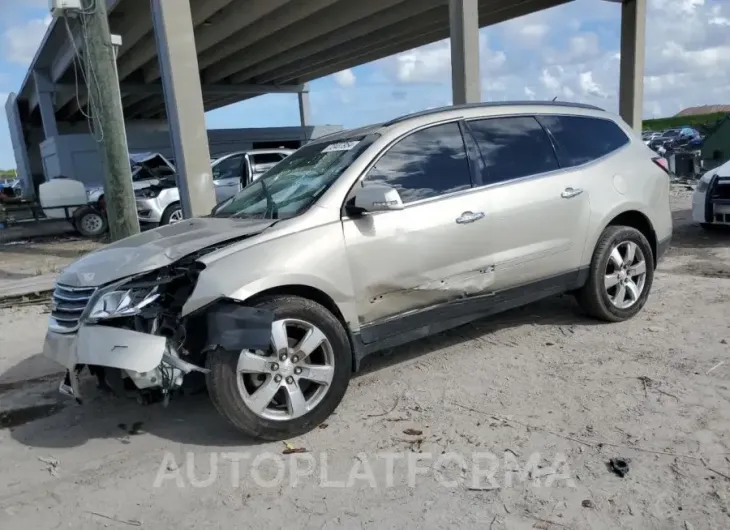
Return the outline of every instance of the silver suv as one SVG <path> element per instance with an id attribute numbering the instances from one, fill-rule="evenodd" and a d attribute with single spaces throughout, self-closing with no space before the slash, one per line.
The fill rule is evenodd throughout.
<path id="1" fill-rule="evenodd" d="M 63 272 L 55 291 L 44 353 L 68 368 L 61 390 L 80 399 L 79 373 L 86 367 L 111 389 L 163 400 L 203 379 L 217 410 L 244 433 L 266 439 L 280 439 L 304 433 L 326 419 L 344 397 L 350 377 L 367 355 L 558 293 L 573 292 L 589 316 L 617 323 L 640 312 L 650 294 L 656 262 L 668 248 L 672 231 L 668 175 L 642 141 L 617 117 L 591 106 L 531 102 L 450 107 L 411 115 L 382 124 L 332 135 L 306 145 L 236 195 L 216 207 L 210 217 L 187 220 L 123 240 L 86 255 Z"/>

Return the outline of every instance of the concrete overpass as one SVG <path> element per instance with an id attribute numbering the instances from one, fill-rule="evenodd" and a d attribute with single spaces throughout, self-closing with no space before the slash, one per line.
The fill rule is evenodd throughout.
<path id="1" fill-rule="evenodd" d="M 267 93 L 284 92 L 298 93 L 302 125 L 309 122 L 308 81 L 448 37 L 452 38 L 452 83 L 454 104 L 480 101 L 478 29 L 573 0 L 371 0 L 361 3 L 344 0 L 95 0 L 107 2 L 111 31 L 122 38 L 117 51 L 117 65 L 125 117 L 127 121 L 168 119 L 176 150 L 188 152 L 194 156 L 175 156 L 180 160 L 209 156 L 191 141 L 205 127 L 202 110 L 207 111 Z M 73 58 L 83 50 L 84 36 L 78 21 L 55 20 L 51 23 L 9 113 L 15 113 L 16 135 L 24 136 L 32 128 L 42 128 L 45 137 L 59 134 L 59 123 L 82 121 L 87 99 L 84 88 L 77 88 L 78 71 Z M 643 91 L 645 0 L 606 0 L 622 3 L 620 113 L 630 123 L 640 128 Z M 205 170 L 181 167 L 182 176 Z"/>

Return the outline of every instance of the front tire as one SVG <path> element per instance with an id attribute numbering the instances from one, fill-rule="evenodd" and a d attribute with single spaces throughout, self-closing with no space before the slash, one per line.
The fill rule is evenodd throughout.
<path id="1" fill-rule="evenodd" d="M 305 298 L 287 295 L 267 297 L 255 303 L 255 307 L 273 311 L 272 342 L 267 352 L 248 351 L 235 352 L 218 349 L 208 354 L 206 364 L 208 369 L 207 384 L 210 397 L 218 411 L 246 435 L 265 440 L 280 440 L 304 434 L 323 422 L 338 406 L 345 394 L 352 371 L 352 350 L 347 334 L 341 322 L 323 306 Z"/>
<path id="2" fill-rule="evenodd" d="M 161 226 L 165 225 L 172 224 L 182 221 L 184 218 L 182 210 L 180 203 L 173 203 L 166 208 L 161 218 L 160 223 Z"/>
<path id="3" fill-rule="evenodd" d="M 645 236 L 635 228 L 624 226 L 609 226 L 602 234 L 595 248 L 590 267 L 588 282 L 577 292 L 577 300 L 587 314 L 595 318 L 610 322 L 620 322 L 633 317 L 642 309 L 646 302 L 653 282 L 654 266 L 654 258 L 651 247 Z"/>

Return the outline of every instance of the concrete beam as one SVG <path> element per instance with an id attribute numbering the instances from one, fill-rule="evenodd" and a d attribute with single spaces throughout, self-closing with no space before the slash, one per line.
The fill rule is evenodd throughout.
<path id="1" fill-rule="evenodd" d="M 481 102 L 479 47 L 479 7 L 478 0 L 449 0 L 452 85 L 452 101 L 454 105 Z"/>
<path id="2" fill-rule="evenodd" d="M 123 80 L 136 70 L 157 57 L 157 46 L 155 36 L 151 34 L 141 39 L 138 44 L 130 49 L 124 47 L 124 43 L 118 55 L 123 56 L 119 63 L 118 70 L 120 80 Z M 229 4 L 232 0 L 209 0 L 203 1 L 197 0 L 193 2 L 189 2 L 192 13 L 192 22 L 195 27 L 203 23 L 217 12 Z M 145 34 L 149 32 L 149 27 L 145 24 L 141 24 L 146 30 Z M 130 53 L 125 53 L 129 50 Z"/>
<path id="3" fill-rule="evenodd" d="M 223 98 L 210 102 L 206 102 L 206 112 L 208 112 L 234 104 L 250 99 L 257 96 L 251 96 L 243 99 L 239 99 Z"/>
<path id="4" fill-rule="evenodd" d="M 261 19 L 251 30 L 235 35 L 216 45 L 204 59 L 203 64 L 213 66 L 206 70 L 204 78 L 206 83 L 213 83 L 221 80 L 237 72 L 237 64 L 242 57 L 236 56 L 223 61 L 223 60 L 270 35 L 283 30 L 328 7 L 335 4 L 339 0 L 309 0 L 305 2 L 300 0 L 275 11 Z M 348 2 L 347 6 L 355 7 Z M 288 31 L 296 31 L 291 27 Z"/>
<path id="5" fill-rule="evenodd" d="M 143 7 L 126 13 L 115 20 L 112 29 L 113 33 L 123 35 L 124 41 L 118 51 L 118 56 L 132 47 L 151 29 L 151 19 L 149 10 L 146 4 L 139 3 Z M 73 39 L 72 41 L 67 29 L 62 29 L 66 34 L 66 39 L 63 45 L 58 51 L 51 63 L 50 74 L 52 82 L 57 82 L 68 70 L 72 65 L 76 52 L 83 50 L 83 39 L 78 22 L 74 19 L 70 19 L 69 25 Z"/>
<path id="6" fill-rule="evenodd" d="M 232 71 L 236 73 L 274 57 L 286 54 L 291 50 L 319 36 L 326 34 L 353 23 L 361 23 L 366 19 L 375 15 L 382 17 L 387 11 L 395 6 L 404 5 L 405 0 L 371 0 L 363 3 L 339 2 L 301 21 L 303 29 L 299 31 L 289 31 L 282 34 L 272 34 L 246 49 L 245 53 L 224 65 L 216 66 L 209 71 L 208 75 L 212 76 L 220 68 L 224 74 Z M 236 74 L 231 79 L 232 83 L 245 82 L 250 78 L 245 75 Z"/>
<path id="7" fill-rule="evenodd" d="M 33 70 L 33 76 L 35 89 L 38 99 L 38 105 L 40 110 L 44 135 L 46 139 L 53 137 L 58 136 L 58 129 L 55 112 L 53 98 L 53 84 L 50 80 L 47 73 L 36 70 Z"/>
<path id="8" fill-rule="evenodd" d="M 297 93 L 303 91 L 303 85 L 299 84 L 291 85 L 265 85 L 243 84 L 230 85 L 228 84 L 201 85 L 203 95 L 212 95 L 216 94 L 227 95 L 257 95 L 271 93 Z M 151 84 L 137 83 L 120 83 L 120 90 L 123 95 L 163 95 L 163 85 L 160 83 Z M 72 84 L 57 84 L 54 89 L 58 94 L 64 97 L 75 96 L 77 92 L 77 87 Z M 86 86 L 78 86 L 78 93 L 84 97 L 87 92 Z"/>
<path id="9" fill-rule="evenodd" d="M 228 16 L 208 26 L 202 26 L 196 29 L 196 46 L 199 56 L 199 66 L 204 69 L 217 61 L 226 57 L 224 50 L 230 37 L 257 22 L 265 16 L 286 4 L 292 0 L 260 0 L 253 3 L 249 0 L 238 0 L 229 6 L 229 10 L 236 13 L 236 16 Z M 152 82 L 160 77 L 159 65 L 152 63 L 145 71 L 145 82 Z M 218 47 L 211 49 L 215 44 L 221 44 L 222 50 Z M 257 32 L 256 28 L 248 31 Z"/>
<path id="10" fill-rule="evenodd" d="M 432 29 L 420 27 L 415 31 L 411 31 L 402 38 L 394 38 L 389 42 L 378 42 L 379 38 L 373 33 L 372 40 L 375 44 L 368 48 L 358 49 L 354 51 L 350 48 L 330 60 L 313 67 L 306 66 L 295 69 L 281 70 L 273 81 L 274 83 L 295 82 L 299 83 L 306 82 L 333 74 L 344 69 L 349 68 L 441 40 L 449 37 L 448 15 L 445 5 L 443 21 L 429 27 Z M 480 27 L 488 26 L 572 1 L 573 0 L 529 0 L 497 10 L 489 10 L 483 9 L 479 18 Z"/>
<path id="11" fill-rule="evenodd" d="M 348 44 L 334 49 L 329 48 L 308 57 L 296 63 L 289 64 L 282 68 L 267 72 L 264 77 L 272 80 L 273 84 L 278 84 L 278 80 L 285 77 L 294 79 L 310 71 L 325 67 L 330 63 L 355 54 L 380 49 L 392 44 L 406 40 L 410 40 L 425 33 L 431 32 L 435 29 L 442 29 L 448 26 L 448 12 L 445 5 L 409 19 L 408 29 L 404 29 L 401 22 L 351 40 Z"/>
<path id="12" fill-rule="evenodd" d="M 324 51 L 346 46 L 355 39 L 369 35 L 386 27 L 392 27 L 392 30 L 402 29 L 404 19 L 411 19 L 431 10 L 444 4 L 444 0 L 407 0 L 384 12 L 376 14 L 311 40 L 285 53 L 247 69 L 232 78 L 238 82 L 255 78 L 263 83 L 273 79 L 268 73 L 286 66 L 305 60 L 309 57 Z"/>
<path id="13" fill-rule="evenodd" d="M 638 131 L 642 130 L 644 86 L 645 55 L 646 11 L 646 0 L 628 0 L 622 4 L 621 25 L 621 49 L 619 91 L 619 112 L 622 118 L 633 128 Z"/>
<path id="14" fill-rule="evenodd" d="M 66 72 L 72 64 L 78 50 L 82 50 L 83 46 L 83 39 L 78 29 L 78 25 L 76 21 L 72 19 L 69 24 L 73 38 L 73 42 L 67 34 L 65 43 L 58 51 L 51 63 L 50 70 L 50 77 L 53 82 L 57 82 Z M 67 33 L 67 30 L 63 30 Z"/>
<path id="15" fill-rule="evenodd" d="M 177 181 L 183 212 L 186 218 L 208 215 L 216 204 L 207 133 L 195 43 L 193 38 L 194 22 L 190 4 L 176 0 L 152 0 L 153 19 L 159 54 L 167 115 L 169 123 L 177 174 Z"/>
<path id="16" fill-rule="evenodd" d="M 351 41 L 334 52 L 330 49 L 325 50 L 298 63 L 289 65 L 276 71 L 269 72 L 263 77 L 279 84 L 283 78 L 294 79 L 307 77 L 308 81 L 317 77 L 310 77 L 307 73 L 327 67 L 331 63 L 340 65 L 343 58 L 363 56 L 369 58 L 364 61 L 356 61 L 352 66 L 384 57 L 447 37 L 449 33 L 449 15 L 447 3 L 443 2 L 439 6 L 419 15 L 410 17 L 407 31 L 403 29 L 402 21 Z M 525 2 L 531 3 L 538 0 L 522 0 L 522 2 L 500 10 L 484 11 L 484 19 L 480 20 L 481 25 L 487 25 L 491 19 L 503 13 L 507 16 L 514 12 L 522 14 L 526 11 L 532 12 L 532 8 L 528 9 L 524 7 Z M 481 0 L 485 4 L 490 0 Z M 388 50 L 381 53 L 377 50 Z M 418 44 L 411 45 L 414 41 Z"/>
<path id="17" fill-rule="evenodd" d="M 28 99 L 28 105 L 29 113 L 31 113 L 38 107 L 39 101 L 38 92 L 34 89 L 32 89 L 30 95 Z M 31 71 L 31 75 L 32 77 L 32 73 Z"/>
<path id="18" fill-rule="evenodd" d="M 135 47 L 135 45 L 151 32 L 152 26 L 152 18 L 148 3 L 139 2 L 138 5 L 142 5 L 141 9 L 136 10 L 133 15 L 125 15 L 125 21 L 119 24 L 118 29 L 116 24 L 113 29 L 114 32 L 123 36 L 122 44 L 117 51 L 117 60 Z"/>
<path id="19" fill-rule="evenodd" d="M 164 99 L 161 100 L 159 97 L 149 96 L 135 96 L 139 98 L 136 102 L 130 104 L 126 107 L 125 114 L 125 119 L 132 119 L 146 115 L 152 110 L 159 108 L 164 109 L 165 107 Z"/>

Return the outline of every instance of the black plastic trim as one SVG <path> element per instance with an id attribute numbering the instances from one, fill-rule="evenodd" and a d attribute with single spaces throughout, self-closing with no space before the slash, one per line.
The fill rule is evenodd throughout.
<path id="1" fill-rule="evenodd" d="M 478 319 L 493 315 L 540 300 L 544 298 L 580 288 L 586 283 L 589 271 L 588 267 L 505 290 L 448 302 L 368 325 L 352 335 L 355 357 L 354 361 L 355 371 L 359 370 L 362 360 L 373 353 L 386 349 L 391 348 L 463 325 Z"/>
<path id="2" fill-rule="evenodd" d="M 670 247 L 672 238 L 672 236 L 670 235 L 657 243 L 657 253 L 655 265 L 662 259 Z"/>
<path id="3" fill-rule="evenodd" d="M 221 303 L 211 307 L 207 313 L 207 347 L 217 346 L 229 351 L 240 351 L 244 349 L 259 350 L 268 350 L 271 338 L 271 329 L 275 314 L 271 311 L 242 305 Z"/>
<path id="4" fill-rule="evenodd" d="M 719 177 L 716 173 L 710 180 L 706 191 L 705 200 L 705 222 L 710 223 L 714 222 L 714 208 L 713 199 L 714 189 L 719 180 Z"/>

